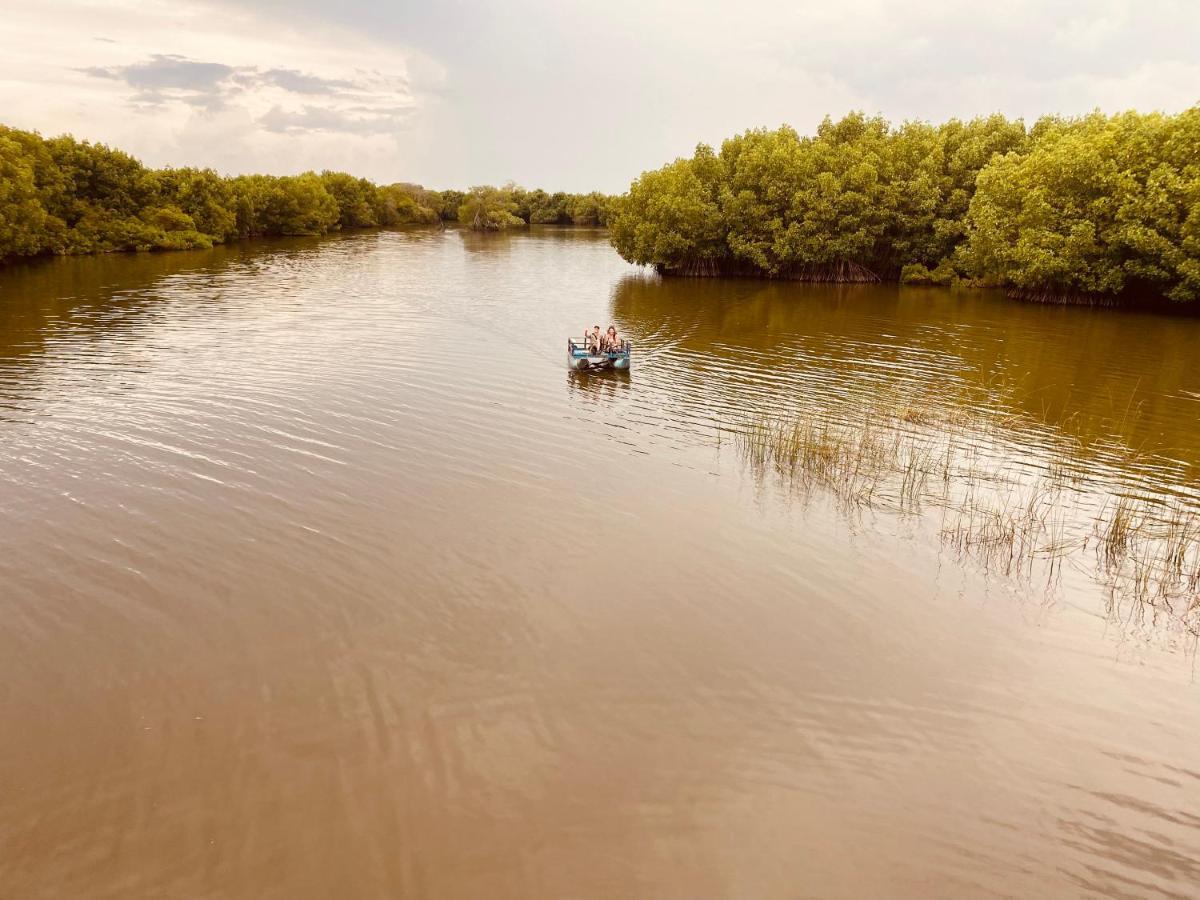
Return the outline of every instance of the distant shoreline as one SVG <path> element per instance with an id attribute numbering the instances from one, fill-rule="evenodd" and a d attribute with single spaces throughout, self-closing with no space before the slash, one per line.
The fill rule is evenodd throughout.
<path id="1" fill-rule="evenodd" d="M 316 236 L 345 230 L 456 222 L 483 231 L 534 224 L 605 225 L 613 198 L 598 192 L 575 194 L 522 188 L 513 184 L 438 191 L 403 182 L 381 185 L 343 172 L 325 171 L 283 176 L 259 175 L 223 176 L 210 169 L 180 168 L 152 169 L 120 150 L 66 136 L 50 138 L 0 125 L 0 170 L 5 182 L 0 198 L 0 263 L 41 256 L 164 250 L 205 249 L 234 240 L 273 236 Z"/>
<path id="2" fill-rule="evenodd" d="M 238 237 L 214 243 L 210 246 L 180 247 L 116 248 L 69 252 L 44 252 L 33 255 L 13 256 L 0 259 L 0 271 L 24 264 L 33 264 L 47 260 L 104 256 L 116 257 L 202 251 L 262 243 L 308 238 L 330 238 L 411 231 L 440 231 L 473 232 L 470 228 L 457 222 L 444 222 L 440 226 L 436 223 L 408 223 L 390 226 L 366 226 L 333 230 L 320 234 L 267 234 Z M 512 226 L 510 230 L 515 233 L 540 229 L 568 231 L 587 231 L 607 232 L 607 226 L 596 224 L 525 223 L 521 226 Z"/>

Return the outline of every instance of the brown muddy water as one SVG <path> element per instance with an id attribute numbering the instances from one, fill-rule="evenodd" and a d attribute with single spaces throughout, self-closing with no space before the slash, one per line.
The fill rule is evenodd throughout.
<path id="1" fill-rule="evenodd" d="M 1195 674 L 1195 581 L 1155 594 L 1133 574 L 1101 563 L 1105 514 L 1120 499 L 1192 515 L 1200 463 L 1200 320 L 1018 305 L 984 293 L 683 280 L 663 283 L 622 263 L 599 233 L 538 230 L 513 236 L 404 231 L 166 255 L 57 260 L 0 272 L 0 895 L 13 898 L 756 897 L 1196 896 L 1200 888 L 1200 691 Z M 749 461 L 737 437 L 750 419 L 806 412 L 853 428 L 858 411 L 882 398 L 924 411 L 898 420 L 976 460 L 974 477 L 1053 482 L 1064 547 L 1003 564 L 948 537 L 963 509 L 946 500 L 846 502 L 835 490 Z M 569 376 L 563 354 L 567 334 L 613 321 L 636 342 L 631 376 Z"/>

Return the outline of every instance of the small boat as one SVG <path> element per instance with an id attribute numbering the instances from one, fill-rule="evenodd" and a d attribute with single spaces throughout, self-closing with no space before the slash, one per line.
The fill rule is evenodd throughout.
<path id="1" fill-rule="evenodd" d="M 631 363 L 631 342 L 623 341 L 621 350 L 609 351 L 591 352 L 586 339 L 568 338 L 567 366 L 574 371 L 587 372 L 610 370 L 629 371 Z"/>

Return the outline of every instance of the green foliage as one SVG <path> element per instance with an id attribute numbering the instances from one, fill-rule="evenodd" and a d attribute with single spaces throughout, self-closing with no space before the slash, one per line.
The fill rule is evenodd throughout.
<path id="1" fill-rule="evenodd" d="M 459 209 L 466 200 L 466 193 L 453 189 L 441 191 L 439 195 L 440 203 L 436 208 L 444 221 L 457 221 Z"/>
<path id="2" fill-rule="evenodd" d="M 573 194 L 561 192 L 550 194 L 541 189 L 529 190 L 514 186 L 511 190 L 516 207 L 514 213 L 525 222 L 530 224 L 587 225 L 603 225 L 607 218 L 607 209 L 611 198 L 597 192 L 586 194 Z"/>
<path id="3" fill-rule="evenodd" d="M 375 219 L 380 226 L 391 227 L 407 224 L 425 224 L 436 223 L 442 218 L 441 209 L 442 199 L 436 192 L 428 191 L 418 185 L 394 184 L 377 188 L 375 199 Z"/>
<path id="4" fill-rule="evenodd" d="M 1176 115 L 1126 113 L 1110 117 L 1097 113 L 1076 120 L 1044 119 L 1033 128 L 1034 139 L 1026 151 L 1008 153 L 982 173 L 967 215 L 968 240 L 960 255 L 963 265 L 980 280 L 1011 286 L 1030 296 L 1154 296 L 1182 302 L 1200 300 L 1200 106 Z"/>
<path id="5" fill-rule="evenodd" d="M 907 264 L 903 268 L 899 277 L 900 283 L 922 285 L 936 285 L 947 286 L 954 283 L 960 277 L 949 259 L 941 261 L 932 271 L 920 263 Z"/>
<path id="6" fill-rule="evenodd" d="M 508 222 L 497 226 L 502 228 L 520 224 L 543 225 L 607 225 L 612 198 L 598 192 L 575 194 L 560 192 L 550 194 L 540 189 L 529 190 L 510 184 L 501 188 L 487 187 L 475 187 L 470 194 L 460 196 L 456 217 L 462 224 L 473 225 L 482 204 L 494 209 L 496 205 L 507 206 L 508 212 L 520 222 L 498 216 L 494 218 Z M 458 214 L 464 206 L 468 207 L 466 220 Z M 497 225 L 480 224 L 481 229 L 490 230 Z M 483 218 L 490 223 L 494 217 L 488 215 Z M 481 201 L 484 196 L 489 199 Z"/>
<path id="7" fill-rule="evenodd" d="M 339 208 L 337 202 L 320 177 L 312 173 L 306 173 L 298 176 L 272 178 L 265 193 L 261 217 L 266 234 L 299 235 L 316 235 L 323 234 L 339 225 Z"/>
<path id="8" fill-rule="evenodd" d="M 745 272 L 777 277 L 820 276 L 832 272 L 860 271 L 895 278 L 906 264 L 936 268 L 964 238 L 963 220 L 979 169 L 994 155 L 1024 142 L 1024 127 L 997 116 L 964 124 L 955 120 L 939 127 L 911 122 L 894 131 L 884 119 L 854 113 L 837 122 L 824 119 L 814 137 L 803 137 L 791 128 L 749 131 L 724 142 L 719 153 L 702 144 L 691 159 L 681 160 L 639 177 L 608 222 L 615 247 L 630 261 L 655 265 L 666 271 Z"/>
<path id="9" fill-rule="evenodd" d="M 610 220 L 610 239 L 624 259 L 641 264 L 651 264 L 668 268 L 700 260 L 715 261 L 732 255 L 727 240 L 729 236 L 717 193 L 718 183 L 705 176 L 713 159 L 712 149 L 700 144 L 691 160 L 679 160 L 656 171 L 644 173 L 633 185 L 618 207 L 615 217 Z"/>
<path id="10" fill-rule="evenodd" d="M 47 140 L 35 133 L 0 127 L 0 260 L 49 253 L 86 253 L 111 251 L 206 248 L 231 239 L 276 235 L 317 235 L 340 229 L 436 223 L 466 215 L 468 223 L 487 230 L 538 221 L 603 225 L 610 199 L 600 194 L 577 195 L 527 191 L 514 186 L 474 188 L 469 195 L 459 191 L 435 192 L 407 182 L 380 186 L 345 173 L 328 171 L 290 176 L 249 175 L 226 178 L 209 169 L 187 168 L 152 170 L 121 151 L 64 137 Z"/>
<path id="11" fill-rule="evenodd" d="M 19 143 L 11 138 L 5 129 L 0 129 L 0 259 L 11 256 L 37 254 L 53 247 L 53 238 L 49 225 L 50 217 L 40 202 L 33 165 L 25 156 Z"/>
<path id="12" fill-rule="evenodd" d="M 1079 119 L 1044 118 L 1031 129 L 998 115 L 937 126 L 914 121 L 893 129 L 885 120 L 856 113 L 821 123 L 815 136 L 805 138 L 789 128 L 749 131 L 725 141 L 718 154 L 702 144 L 693 156 L 643 174 L 624 197 L 608 204 L 610 237 L 623 258 L 671 272 L 827 279 L 875 277 L 944 285 L 963 277 L 1048 299 L 1142 296 L 1185 301 L 1200 300 L 1200 106 L 1176 116 L 1128 113 L 1110 117 L 1098 113 Z"/>
<path id="13" fill-rule="evenodd" d="M 516 225 L 527 224 L 515 214 L 519 206 L 513 196 L 514 189 L 511 185 L 501 188 L 489 186 L 478 186 L 471 189 L 466 195 L 458 209 L 457 216 L 459 222 L 475 230 L 500 230 Z"/>
<path id="14" fill-rule="evenodd" d="M 608 221 L 611 199 L 603 194 L 596 192 L 580 195 L 568 195 L 567 213 L 572 224 L 576 225 L 605 226 Z"/>
<path id="15" fill-rule="evenodd" d="M 173 204 L 190 218 L 196 231 L 209 236 L 212 241 L 220 242 L 237 236 L 236 199 L 231 182 L 209 169 L 182 168 L 161 170 L 157 173 L 159 197 Z"/>
<path id="16" fill-rule="evenodd" d="M 320 177 L 325 190 L 332 196 L 338 208 L 337 228 L 372 227 L 379 224 L 376 209 L 377 187 L 367 179 L 357 179 L 347 173 L 324 171 Z"/>
<path id="17" fill-rule="evenodd" d="M 536 191 L 538 196 L 531 204 L 527 221 L 531 224 L 569 224 L 571 220 L 568 208 L 569 196 L 562 192 L 557 192 L 549 196 L 543 191 Z"/>

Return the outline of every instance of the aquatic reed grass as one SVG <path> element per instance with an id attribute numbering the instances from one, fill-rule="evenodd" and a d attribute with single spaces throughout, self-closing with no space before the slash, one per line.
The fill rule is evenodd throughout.
<path id="1" fill-rule="evenodd" d="M 887 394 L 867 403 L 851 404 L 845 408 L 756 417 L 732 433 L 742 459 L 759 477 L 770 473 L 789 488 L 802 491 L 825 490 L 846 511 L 877 507 L 916 517 L 931 509 L 940 512 L 939 539 L 964 558 L 972 559 L 986 571 L 1030 577 L 1037 569 L 1053 579 L 1068 558 L 1075 558 L 1090 545 L 1095 547 L 1094 579 L 1117 596 L 1163 610 L 1192 634 L 1200 634 L 1200 508 L 1183 500 L 1167 504 L 1148 495 L 1108 490 L 1081 478 L 1076 458 L 1080 444 L 1070 437 L 1052 443 L 1042 460 L 1012 460 L 1006 430 L 1012 424 L 996 418 L 970 418 L 958 409 Z"/>

